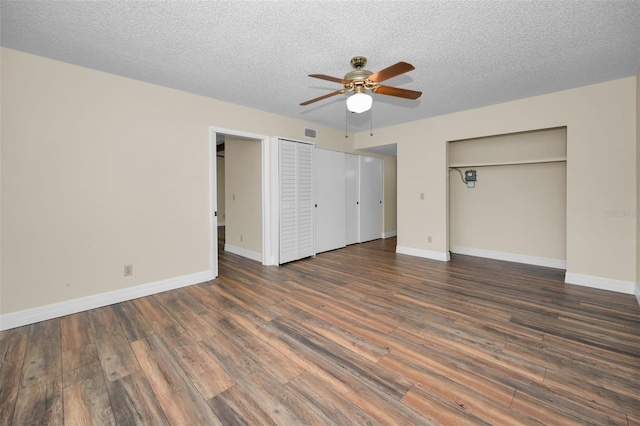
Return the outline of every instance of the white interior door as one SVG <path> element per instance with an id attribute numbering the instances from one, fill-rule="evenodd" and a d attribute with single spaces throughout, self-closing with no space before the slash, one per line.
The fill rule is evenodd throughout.
<path id="1" fill-rule="evenodd" d="M 321 149 L 315 149 L 314 155 L 315 161 L 315 249 L 316 253 L 328 251 L 346 246 L 346 218 L 345 214 L 346 204 L 345 153 Z"/>
<path id="2" fill-rule="evenodd" d="M 383 219 L 382 210 L 383 181 L 382 176 L 383 171 L 382 166 L 382 159 L 374 157 L 360 156 L 360 242 L 368 241 L 381 238 L 383 229 L 382 222 Z"/>
<path id="3" fill-rule="evenodd" d="M 346 181 L 345 194 L 346 228 L 346 245 L 354 244 L 359 242 L 359 223 L 360 219 L 359 204 L 359 156 L 354 154 L 345 154 L 345 177 Z"/>
<path id="4" fill-rule="evenodd" d="M 217 160 L 216 139 L 216 135 L 215 131 L 210 131 L 209 154 L 209 162 L 210 204 L 209 210 L 210 218 L 210 224 L 211 266 L 212 278 L 216 278 L 219 272 L 218 265 L 218 241 L 217 190 Z"/>

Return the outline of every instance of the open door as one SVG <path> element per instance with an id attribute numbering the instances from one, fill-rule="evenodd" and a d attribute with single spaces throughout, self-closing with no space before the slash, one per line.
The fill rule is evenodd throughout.
<path id="1" fill-rule="evenodd" d="M 212 279 L 215 279 L 218 275 L 218 228 L 217 205 L 217 153 L 216 134 L 215 130 L 211 129 L 210 142 L 210 155 L 209 168 L 210 174 L 209 178 L 210 186 L 210 206 L 209 211 L 210 219 L 211 249 L 211 263 Z"/>

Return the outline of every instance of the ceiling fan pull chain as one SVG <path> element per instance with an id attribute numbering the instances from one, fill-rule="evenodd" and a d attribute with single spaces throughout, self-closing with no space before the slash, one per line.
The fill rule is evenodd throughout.
<path id="1" fill-rule="evenodd" d="M 373 117 L 373 111 L 371 108 L 370 113 L 370 136 L 373 136 L 373 129 L 372 125 Z"/>
<path id="2" fill-rule="evenodd" d="M 345 138 L 348 138 L 347 122 L 348 118 L 348 109 L 345 108 Z"/>

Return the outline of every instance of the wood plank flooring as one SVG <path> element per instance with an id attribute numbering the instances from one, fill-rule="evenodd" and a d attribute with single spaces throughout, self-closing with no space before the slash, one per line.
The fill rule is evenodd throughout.
<path id="1" fill-rule="evenodd" d="M 220 250 L 220 276 L 213 281 L 10 330 L 0 333 L 0 425 L 323 425 L 535 424 L 570 425 L 640 425 L 640 307 L 633 296 L 563 284 L 563 271 L 456 255 L 449 264 L 395 254 L 395 238 L 356 245 L 278 267 L 263 267 L 258 263 Z"/>

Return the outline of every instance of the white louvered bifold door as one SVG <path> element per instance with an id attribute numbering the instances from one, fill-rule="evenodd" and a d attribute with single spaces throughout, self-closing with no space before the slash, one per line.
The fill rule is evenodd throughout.
<path id="1" fill-rule="evenodd" d="M 297 192 L 298 182 L 297 149 L 297 143 L 281 140 L 279 143 L 279 192 L 280 196 L 279 241 L 279 263 L 285 263 L 297 259 L 298 235 L 298 226 L 297 222 L 298 212 Z"/>
<path id="2" fill-rule="evenodd" d="M 298 143 L 298 229 L 298 259 L 315 255 L 314 248 L 314 172 L 313 145 Z"/>
<path id="3" fill-rule="evenodd" d="M 279 264 L 314 255 L 313 205 L 314 201 L 313 184 L 313 145 L 283 140 L 279 140 L 279 201 L 280 205 L 279 226 Z"/>

